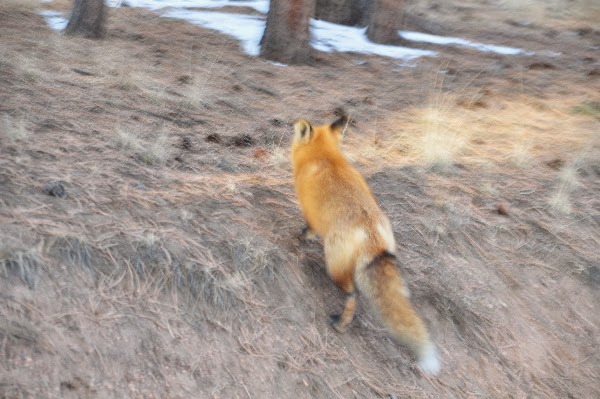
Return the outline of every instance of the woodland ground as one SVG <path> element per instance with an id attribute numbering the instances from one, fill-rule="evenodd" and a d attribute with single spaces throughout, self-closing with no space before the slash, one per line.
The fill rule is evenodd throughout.
<path id="1" fill-rule="evenodd" d="M 281 67 L 244 55 L 235 39 L 133 7 L 109 10 L 107 39 L 102 41 L 67 38 L 51 30 L 35 10 L 37 2 L 6 1 L 0 7 L 0 398 L 336 398 L 367 397 L 436 398 L 600 398 L 600 33 L 599 16 L 575 1 L 562 11 L 560 2 L 420 1 L 410 3 L 404 20 L 408 29 L 527 49 L 535 55 L 505 56 L 454 47 L 418 46 L 439 51 L 439 57 L 418 59 L 413 68 L 379 56 L 317 53 L 314 66 Z M 444 363 L 439 378 L 423 377 L 406 351 L 396 345 L 364 306 L 346 334 L 336 334 L 328 324 L 328 315 L 340 311 L 344 297 L 324 273 L 322 245 L 298 239 L 303 223 L 292 189 L 288 153 L 293 121 L 301 116 L 319 124 L 332 121 L 341 108 L 351 113 L 353 122 L 343 149 L 368 180 L 395 229 L 400 259 L 416 307 L 427 321 Z M 68 11 L 71 1 L 57 1 L 43 7 Z"/>

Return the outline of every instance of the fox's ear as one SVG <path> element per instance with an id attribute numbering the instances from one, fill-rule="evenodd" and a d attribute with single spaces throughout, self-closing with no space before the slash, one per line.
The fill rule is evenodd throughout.
<path id="1" fill-rule="evenodd" d="M 313 133 L 313 129 L 309 122 L 303 119 L 299 119 L 294 126 L 295 135 L 294 139 L 299 142 L 308 142 L 312 136 Z"/>
<path id="2" fill-rule="evenodd" d="M 349 122 L 349 116 L 345 114 L 344 114 L 337 120 L 330 125 L 332 132 L 336 133 L 343 137 L 347 129 Z"/>

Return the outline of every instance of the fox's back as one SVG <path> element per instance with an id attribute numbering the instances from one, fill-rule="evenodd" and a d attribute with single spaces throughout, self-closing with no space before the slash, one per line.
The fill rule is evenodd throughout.
<path id="1" fill-rule="evenodd" d="M 301 145 L 294 145 L 292 152 L 295 186 L 301 209 L 309 226 L 323 238 L 330 237 L 343 241 L 348 237 L 354 241 L 363 237 L 361 247 L 370 252 L 376 252 L 385 249 L 395 252 L 395 244 L 389 220 L 381 211 L 367 183 L 360 173 L 347 161 L 341 152 L 338 143 L 327 129 L 327 125 L 316 128 L 310 141 Z"/>

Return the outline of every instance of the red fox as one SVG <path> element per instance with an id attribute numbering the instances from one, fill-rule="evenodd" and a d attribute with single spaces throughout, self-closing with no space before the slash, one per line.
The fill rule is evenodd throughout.
<path id="1" fill-rule="evenodd" d="M 420 368 L 428 374 L 437 374 L 441 367 L 438 353 L 423 322 L 410 303 L 410 295 L 397 265 L 395 241 L 390 222 L 380 209 L 366 181 L 342 155 L 339 145 L 348 123 L 348 116 L 343 116 L 332 124 L 314 127 L 308 122 L 301 119 L 295 123 L 291 156 L 296 193 L 307 225 L 303 232 L 304 238 L 322 237 L 328 274 L 346 294 L 346 302 L 341 315 L 332 316 L 332 326 L 339 332 L 345 332 L 353 318 L 357 303 L 357 292 L 364 296 L 399 343 L 409 348 L 416 357 Z"/>

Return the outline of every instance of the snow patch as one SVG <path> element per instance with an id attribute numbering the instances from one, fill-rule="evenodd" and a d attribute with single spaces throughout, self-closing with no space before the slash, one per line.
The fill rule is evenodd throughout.
<path id="1" fill-rule="evenodd" d="M 433 51 L 416 49 L 394 46 L 382 45 L 369 42 L 366 37 L 366 28 L 355 28 L 318 20 L 310 20 L 310 26 L 312 38 L 311 45 L 318 50 L 328 52 L 351 52 L 367 54 L 373 54 L 407 60 L 425 56 L 434 56 L 438 53 Z M 260 54 L 260 43 L 266 24 L 264 17 L 260 16 L 220 12 L 176 9 L 163 12 L 161 16 L 170 18 L 181 19 L 207 28 L 212 29 L 233 37 L 240 41 L 245 52 L 253 57 Z"/>
<path id="2" fill-rule="evenodd" d="M 54 11 L 49 10 L 45 10 L 38 13 L 45 18 L 50 28 L 56 31 L 61 31 L 65 29 L 68 23 L 68 20 L 62 13 Z"/>
<path id="3" fill-rule="evenodd" d="M 168 7 L 171 8 L 183 9 L 188 8 L 221 8 L 227 6 L 235 6 L 252 8 L 261 13 L 266 14 L 269 9 L 269 0 L 250 0 L 246 1 L 242 0 L 121 0 L 120 2 L 128 5 L 132 7 L 144 7 L 152 10 L 156 10 Z"/>
<path id="4" fill-rule="evenodd" d="M 171 10 L 161 14 L 161 16 L 170 18 L 181 19 L 207 28 L 212 29 L 233 37 L 240 41 L 245 52 L 252 56 L 257 56 L 260 52 L 260 42 L 266 23 L 262 17 L 251 15 L 228 13 L 207 11 L 177 10 Z"/>
<path id="5" fill-rule="evenodd" d="M 517 48 L 472 42 L 461 38 L 440 36 L 417 32 L 405 31 L 399 31 L 399 35 L 404 39 L 417 42 L 424 42 L 443 45 L 455 45 L 473 48 L 483 52 L 492 52 L 505 55 L 531 55 L 534 53 Z"/>
<path id="6" fill-rule="evenodd" d="M 366 34 L 366 28 L 359 28 L 340 25 L 320 20 L 311 20 L 311 31 L 312 37 L 311 44 L 315 49 L 326 52 L 350 52 L 379 55 L 392 58 L 408 60 L 424 56 L 436 56 L 437 52 L 426 50 L 387 45 L 378 44 L 368 41 Z"/>

